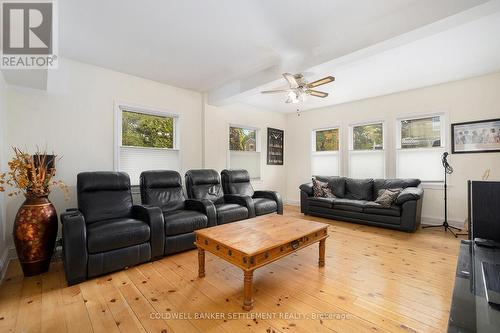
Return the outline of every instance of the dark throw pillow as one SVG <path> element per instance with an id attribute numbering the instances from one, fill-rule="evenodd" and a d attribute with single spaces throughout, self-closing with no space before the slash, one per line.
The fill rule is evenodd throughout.
<path id="1" fill-rule="evenodd" d="M 378 196 L 375 201 L 376 204 L 377 202 L 381 206 L 385 208 L 389 208 L 396 199 L 402 190 L 402 189 L 398 188 L 396 189 L 383 189 L 379 190 L 378 195 Z"/>
<path id="2" fill-rule="evenodd" d="M 314 178 L 312 179 L 313 185 L 313 193 L 314 197 L 333 198 L 335 197 L 332 192 L 330 188 L 328 187 L 328 183 L 320 181 Z"/>

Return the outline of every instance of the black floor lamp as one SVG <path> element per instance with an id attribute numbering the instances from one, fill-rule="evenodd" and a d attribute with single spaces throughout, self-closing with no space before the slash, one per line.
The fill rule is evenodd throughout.
<path id="1" fill-rule="evenodd" d="M 457 234 L 455 233 L 453 229 L 458 230 L 456 231 L 461 231 L 461 229 L 456 227 L 451 226 L 448 224 L 447 211 L 447 175 L 453 173 L 453 169 L 449 164 L 447 161 L 448 153 L 449 152 L 444 152 L 442 156 L 442 163 L 444 170 L 445 175 L 444 180 L 444 211 L 445 209 L 444 218 L 444 222 L 440 225 L 434 225 L 424 226 L 421 228 L 427 228 L 444 227 L 445 232 L 449 230 L 451 234 L 457 238 Z"/>

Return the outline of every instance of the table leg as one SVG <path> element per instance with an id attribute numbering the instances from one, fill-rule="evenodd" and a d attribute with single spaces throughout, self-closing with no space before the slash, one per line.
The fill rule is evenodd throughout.
<path id="1" fill-rule="evenodd" d="M 199 270 L 199 276 L 200 278 L 205 277 L 205 250 L 201 248 L 198 248 L 198 252 Z"/>
<path id="2" fill-rule="evenodd" d="M 319 241 L 319 259 L 318 263 L 319 267 L 324 267 L 325 263 L 325 248 L 326 238 Z"/>
<path id="3" fill-rule="evenodd" d="M 253 307 L 252 289 L 253 287 L 253 270 L 251 271 L 244 271 L 244 296 L 243 309 L 247 311 L 251 310 Z"/>

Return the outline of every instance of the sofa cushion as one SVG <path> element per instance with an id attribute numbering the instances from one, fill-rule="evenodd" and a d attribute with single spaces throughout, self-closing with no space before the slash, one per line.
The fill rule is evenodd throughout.
<path id="1" fill-rule="evenodd" d="M 208 220 L 207 216 L 199 212 L 190 210 L 176 210 L 174 211 L 169 211 L 164 213 L 165 225 L 165 235 L 170 236 L 182 234 L 192 232 L 202 228 L 206 228 L 208 224 Z"/>
<path id="2" fill-rule="evenodd" d="M 333 198 L 334 196 L 327 182 L 323 182 L 314 178 L 312 179 L 313 187 L 313 193 L 314 197 L 316 197 Z"/>
<path id="3" fill-rule="evenodd" d="M 381 189 L 403 188 L 402 189 L 409 187 L 416 187 L 422 182 L 418 179 L 414 179 L 408 178 L 410 179 L 374 179 L 373 191 L 374 194 L 378 194 Z"/>
<path id="4" fill-rule="evenodd" d="M 217 224 L 223 224 L 236 221 L 242 220 L 248 218 L 248 209 L 245 207 L 237 204 L 223 203 L 215 204 L 217 213 Z"/>
<path id="5" fill-rule="evenodd" d="M 319 216 L 328 218 L 355 222 L 359 222 L 373 225 L 377 225 L 379 224 L 399 226 L 401 223 L 401 217 L 388 215 L 368 214 L 363 212 L 359 212 L 336 209 L 332 209 L 321 207 L 311 207 L 310 211 L 309 211 L 311 215 Z"/>
<path id="6" fill-rule="evenodd" d="M 345 199 L 341 198 L 336 198 L 334 199 L 333 200 L 333 208 L 335 209 L 351 211 L 356 212 L 363 212 L 363 209 L 369 202 L 370 201 L 362 200 Z"/>
<path id="7" fill-rule="evenodd" d="M 346 184 L 346 189 L 345 198 L 349 199 L 360 200 L 366 200 L 370 201 L 373 200 L 373 179 L 358 179 L 346 178 L 345 182 Z"/>
<path id="8" fill-rule="evenodd" d="M 419 200 L 423 195 L 423 189 L 418 187 L 409 187 L 407 188 L 406 188 L 400 193 L 396 199 L 395 203 L 399 205 L 401 205 L 407 201 L 412 200 Z"/>
<path id="9" fill-rule="evenodd" d="M 364 207 L 363 212 L 367 214 L 385 215 L 388 216 L 397 216 L 397 217 L 401 216 L 401 207 L 396 205 L 392 205 L 389 207 L 384 207 L 376 203 L 372 202 L 370 202 Z"/>
<path id="10" fill-rule="evenodd" d="M 329 185 L 329 187 L 332 191 L 333 195 L 337 197 L 342 198 L 345 196 L 346 185 L 345 181 L 346 179 L 345 177 L 325 176 L 316 176 L 316 180 L 317 179 L 323 182 L 327 182 Z"/>
<path id="11" fill-rule="evenodd" d="M 253 199 L 255 210 L 256 215 L 262 215 L 277 212 L 277 205 L 276 201 L 270 199 L 264 198 L 255 198 Z"/>
<path id="12" fill-rule="evenodd" d="M 87 226 L 87 247 L 89 253 L 98 253 L 128 247 L 150 241 L 150 229 L 148 224 L 139 220 L 128 218 L 120 218 L 95 222 Z"/>
<path id="13" fill-rule="evenodd" d="M 398 188 L 394 189 L 380 189 L 374 202 L 380 205 L 385 208 L 389 208 L 395 201 L 397 197 L 402 190 L 401 188 Z"/>
<path id="14" fill-rule="evenodd" d="M 314 197 L 309 197 L 308 200 L 308 204 L 311 206 L 318 206 L 320 207 L 333 208 L 334 198 L 330 198 Z"/>

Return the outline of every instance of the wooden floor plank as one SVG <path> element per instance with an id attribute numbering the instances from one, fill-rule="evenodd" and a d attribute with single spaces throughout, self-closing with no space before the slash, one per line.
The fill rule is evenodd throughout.
<path id="1" fill-rule="evenodd" d="M 6 272 L 4 280 L 0 285 L 0 332 L 13 332 L 15 328 L 16 322 L 20 307 L 22 287 L 23 287 L 23 276 L 19 262 L 16 260 L 11 262 Z"/>
<path id="2" fill-rule="evenodd" d="M 0 332 L 156 332 L 160 333 L 181 332 L 391 332 L 441 332 L 446 330 L 457 258 L 460 242 L 439 230 L 418 230 L 415 234 L 301 215 L 297 207 L 285 206 L 285 215 L 315 221 L 328 223 L 330 236 L 326 242 L 326 267 L 317 267 L 318 247 L 312 246 L 256 270 L 254 288 L 255 307 L 250 313 L 241 310 L 243 283 L 240 269 L 208 253 L 206 257 L 206 277 L 197 278 L 197 251 L 189 251 L 166 257 L 158 261 L 145 264 L 67 287 L 61 262 L 52 263 L 49 272 L 37 277 L 23 278 L 18 261 L 11 262 L 4 280 L 0 286 Z M 219 312 L 223 317 L 213 320 L 193 318 L 173 318 L 182 314 L 191 316 Z M 317 315 L 315 319 L 290 317 L 296 313 Z M 328 314 L 336 313 L 344 318 L 318 318 L 319 313 Z M 251 318 L 252 314 L 274 315 L 273 318 Z"/>
<path id="3" fill-rule="evenodd" d="M 62 266 L 60 262 L 56 263 L 53 263 L 49 272 L 42 274 L 42 305 L 43 313 L 41 319 L 41 331 L 49 333 L 67 332 L 63 303 L 61 287 L 59 276 L 62 274 Z"/>
<path id="4" fill-rule="evenodd" d="M 19 313 L 18 313 L 14 332 L 41 332 L 41 318 L 42 284 L 41 274 L 37 276 L 24 278 L 23 283 L 22 290 L 20 298 Z"/>

